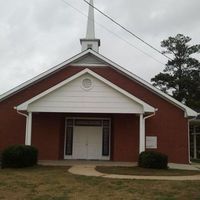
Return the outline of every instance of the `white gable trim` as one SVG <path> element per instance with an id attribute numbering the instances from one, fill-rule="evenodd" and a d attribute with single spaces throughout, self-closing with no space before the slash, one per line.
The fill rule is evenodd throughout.
<path id="1" fill-rule="evenodd" d="M 148 89 L 167 101 L 178 107 L 184 111 L 185 113 L 185 117 L 196 117 L 198 113 L 176 100 L 172 97 L 168 95 L 156 88 L 146 81 L 137 76 L 129 71 L 123 68 L 117 64 L 103 56 L 96 52 L 90 49 L 89 49 L 85 51 L 80 53 L 64 62 L 50 69 L 43 73 L 28 81 L 1 95 L 0 96 L 0 102 L 14 94 L 31 85 L 35 83 L 60 70 L 65 66 L 68 65 L 79 58 L 89 53 L 90 53 L 96 56 L 116 69 L 120 72 L 136 81 L 141 85 Z M 86 66 L 87 63 L 83 63 L 83 66 Z"/>
<path id="2" fill-rule="evenodd" d="M 59 88 L 63 86 L 81 76 L 84 74 L 88 74 L 87 73 L 98 79 L 111 87 L 121 93 L 127 97 L 128 97 L 139 104 L 142 105 L 144 112 L 154 112 L 157 110 L 151 106 L 143 101 L 139 99 L 131 94 L 124 90 L 107 80 L 102 77 L 96 73 L 88 69 L 85 69 L 80 72 L 65 80 L 49 89 L 36 96 L 25 102 L 21 104 L 16 107 L 17 110 L 26 110 L 28 109 L 28 105 L 41 98 Z"/>

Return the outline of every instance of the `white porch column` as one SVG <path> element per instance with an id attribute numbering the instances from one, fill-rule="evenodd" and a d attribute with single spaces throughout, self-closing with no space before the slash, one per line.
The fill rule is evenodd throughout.
<path id="1" fill-rule="evenodd" d="M 140 114 L 140 120 L 139 135 L 139 153 L 141 153 L 141 152 L 145 151 L 145 121 L 143 115 L 144 114 Z"/>
<path id="2" fill-rule="evenodd" d="M 32 130 L 32 112 L 29 112 L 28 115 L 26 122 L 26 132 L 25 141 L 25 145 L 31 145 Z"/>

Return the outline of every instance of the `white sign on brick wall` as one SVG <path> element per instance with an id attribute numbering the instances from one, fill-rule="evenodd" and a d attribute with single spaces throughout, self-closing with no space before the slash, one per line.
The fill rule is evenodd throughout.
<path id="1" fill-rule="evenodd" d="M 146 136 L 146 148 L 149 149 L 157 149 L 157 136 Z"/>

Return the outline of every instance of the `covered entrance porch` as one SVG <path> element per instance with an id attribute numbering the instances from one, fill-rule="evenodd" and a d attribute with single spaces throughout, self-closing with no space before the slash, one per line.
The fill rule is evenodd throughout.
<path id="1" fill-rule="evenodd" d="M 136 161 L 139 153 L 145 150 L 145 120 L 155 114 L 156 109 L 119 87 L 100 76 L 89 69 L 86 69 L 69 78 L 55 86 L 16 107 L 17 111 L 21 114 L 27 112 L 25 143 L 27 145 L 35 145 L 39 150 L 40 159 L 50 160 L 65 159 L 103 160 L 126 161 Z"/>
<path id="2" fill-rule="evenodd" d="M 31 143 L 25 143 L 28 145 L 32 145 L 38 148 L 39 152 L 39 160 L 96 160 L 128 162 L 136 162 L 138 158 L 139 152 L 145 151 L 145 134 L 142 138 L 140 125 L 144 118 L 137 114 L 81 114 L 53 113 L 32 113 L 31 139 Z"/>

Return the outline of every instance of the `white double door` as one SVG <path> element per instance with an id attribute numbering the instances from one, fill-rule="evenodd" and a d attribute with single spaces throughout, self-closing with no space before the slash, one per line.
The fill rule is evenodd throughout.
<path id="1" fill-rule="evenodd" d="M 98 160 L 102 159 L 102 127 L 98 127 L 80 126 L 74 126 L 73 143 L 73 159 L 79 159 L 94 160 Z"/>

